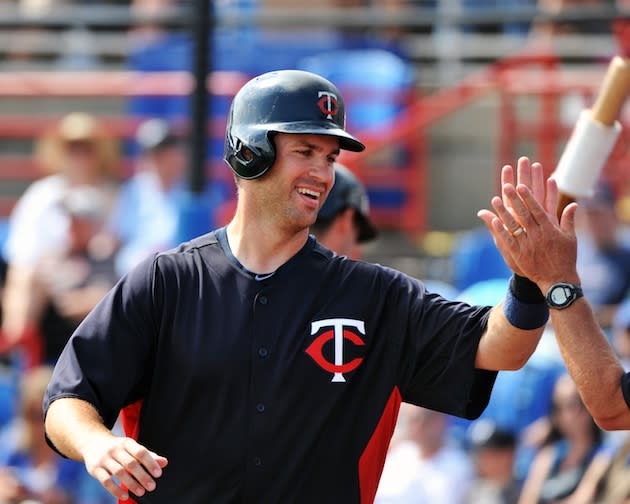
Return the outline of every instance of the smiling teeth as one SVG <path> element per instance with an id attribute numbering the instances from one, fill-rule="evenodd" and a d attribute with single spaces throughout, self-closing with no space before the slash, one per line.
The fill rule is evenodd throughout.
<path id="1" fill-rule="evenodd" d="M 319 192 L 311 190 L 304 188 L 298 188 L 298 192 L 305 195 L 310 196 L 314 198 L 319 198 L 320 194 Z"/>

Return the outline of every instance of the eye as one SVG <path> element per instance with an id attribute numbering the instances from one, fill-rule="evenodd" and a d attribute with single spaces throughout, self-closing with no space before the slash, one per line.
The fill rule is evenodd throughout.
<path id="1" fill-rule="evenodd" d="M 304 157 L 310 157 L 312 154 L 312 150 L 308 149 L 304 149 L 306 150 L 300 150 L 296 151 L 298 154 Z"/>

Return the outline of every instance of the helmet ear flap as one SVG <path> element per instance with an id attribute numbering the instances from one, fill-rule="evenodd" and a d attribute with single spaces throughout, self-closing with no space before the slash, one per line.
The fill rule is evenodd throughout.
<path id="1" fill-rule="evenodd" d="M 253 145 L 247 145 L 239 138 L 233 135 L 228 135 L 229 153 L 226 160 L 239 177 L 246 179 L 255 179 L 267 172 L 273 163 L 275 158 L 275 149 L 273 143 L 266 138 L 267 145 L 265 149 L 261 149 Z"/>

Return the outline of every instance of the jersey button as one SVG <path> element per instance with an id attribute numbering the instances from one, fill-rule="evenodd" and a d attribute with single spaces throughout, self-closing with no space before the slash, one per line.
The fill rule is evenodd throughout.
<path id="1" fill-rule="evenodd" d="M 269 353 L 267 349 L 268 348 L 262 347 L 260 349 L 259 347 L 258 353 L 259 357 L 264 358 L 266 358 L 267 357 Z"/>
<path id="2" fill-rule="evenodd" d="M 258 403 L 256 407 L 256 409 L 259 413 L 263 413 L 265 410 L 265 405 L 262 403 Z"/>
<path id="3" fill-rule="evenodd" d="M 265 305 L 267 304 L 268 300 L 268 298 L 266 296 L 262 295 L 259 298 L 259 300 L 260 304 Z"/>

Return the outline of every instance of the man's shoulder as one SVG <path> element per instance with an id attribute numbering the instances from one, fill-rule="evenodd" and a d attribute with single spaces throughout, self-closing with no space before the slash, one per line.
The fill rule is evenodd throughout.
<path id="1" fill-rule="evenodd" d="M 198 253 L 202 253 L 221 252 L 222 250 L 215 232 L 213 231 L 194 238 L 165 251 L 156 254 L 156 259 L 163 257 L 168 257 L 177 260 L 186 260 L 187 257 Z"/>

